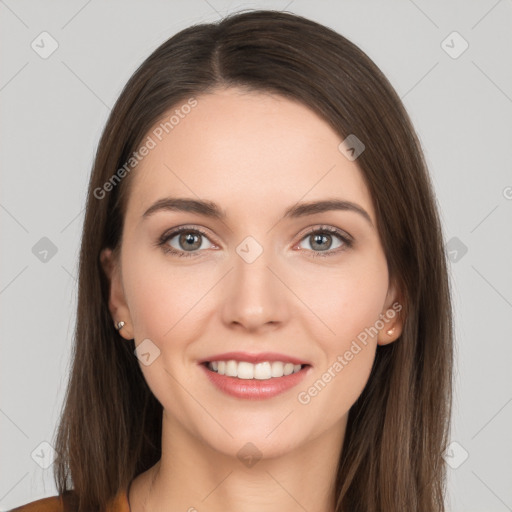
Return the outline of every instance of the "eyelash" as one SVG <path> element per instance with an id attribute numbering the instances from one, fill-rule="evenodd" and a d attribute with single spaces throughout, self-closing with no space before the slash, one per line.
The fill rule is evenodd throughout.
<path id="1" fill-rule="evenodd" d="M 353 245 L 353 240 L 344 231 L 330 226 L 320 226 L 309 229 L 303 236 L 300 241 L 314 234 L 322 234 L 327 233 L 331 235 L 335 235 L 343 242 L 343 246 L 334 250 L 319 251 L 305 250 L 312 253 L 310 257 L 327 257 L 335 255 L 345 250 L 350 249 Z M 201 229 L 196 227 L 183 226 L 162 235 L 157 242 L 157 246 L 161 247 L 164 253 L 180 257 L 197 257 L 200 251 L 179 251 L 168 245 L 168 241 L 176 236 L 184 232 L 197 233 L 209 239 L 208 234 Z"/>

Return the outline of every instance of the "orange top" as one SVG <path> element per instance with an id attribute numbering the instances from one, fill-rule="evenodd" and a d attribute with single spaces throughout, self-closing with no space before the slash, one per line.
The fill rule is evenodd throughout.
<path id="1" fill-rule="evenodd" d="M 11 510 L 10 512 L 76 512 L 75 497 L 72 491 L 68 491 L 62 495 L 43 498 L 26 504 Z M 130 510 L 127 493 L 126 492 L 119 492 L 118 494 L 110 504 L 105 512 L 130 512 Z"/>

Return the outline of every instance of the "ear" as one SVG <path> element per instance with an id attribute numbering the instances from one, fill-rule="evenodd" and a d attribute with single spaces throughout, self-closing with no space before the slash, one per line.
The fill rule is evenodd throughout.
<path id="1" fill-rule="evenodd" d="M 384 325 L 379 331 L 377 338 L 377 345 L 386 345 L 397 340 L 402 333 L 404 324 L 404 309 L 403 296 L 394 282 L 389 287 L 384 307 L 381 313 L 380 318 Z"/>
<path id="2" fill-rule="evenodd" d="M 108 304 L 114 325 L 121 321 L 125 322 L 125 325 L 118 331 L 121 336 L 127 340 L 131 340 L 134 338 L 133 333 L 133 325 L 128 307 L 125 298 L 119 262 L 112 249 L 103 249 L 100 254 L 100 260 L 102 267 L 109 282 L 109 299 Z"/>

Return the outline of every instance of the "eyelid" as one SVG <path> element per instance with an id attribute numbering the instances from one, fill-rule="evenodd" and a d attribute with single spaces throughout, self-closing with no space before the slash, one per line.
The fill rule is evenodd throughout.
<path id="1" fill-rule="evenodd" d="M 210 239 L 211 237 L 210 233 L 204 228 L 196 225 L 188 225 L 184 225 L 176 226 L 165 231 L 159 238 L 160 242 L 166 241 L 170 239 L 184 231 L 189 231 L 193 232 L 193 231 L 197 232 Z"/>
<path id="2" fill-rule="evenodd" d="M 318 232 L 326 232 L 339 235 L 341 237 L 343 237 L 352 242 L 354 241 L 353 237 L 346 231 L 331 225 L 325 224 L 318 224 L 309 227 L 299 235 L 301 240 L 306 236 Z"/>

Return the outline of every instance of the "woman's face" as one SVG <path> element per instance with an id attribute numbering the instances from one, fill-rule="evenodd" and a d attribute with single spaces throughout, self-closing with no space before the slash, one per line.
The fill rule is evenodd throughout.
<path id="1" fill-rule="evenodd" d="M 265 456 L 272 457 L 297 449 L 323 436 L 342 436 L 349 410 L 363 390 L 369 376 L 377 345 L 395 341 L 401 330 L 393 304 L 398 298 L 388 280 L 386 259 L 378 235 L 372 201 L 359 167 L 337 148 L 342 141 L 329 125 L 305 106 L 282 97 L 230 88 L 198 97 L 193 108 L 174 107 L 163 122 L 179 109 L 172 128 L 163 129 L 159 121 L 149 133 L 151 148 L 132 172 L 119 264 L 109 267 L 110 250 L 103 252 L 105 269 L 113 268 L 110 307 L 114 320 L 127 322 L 121 333 L 127 339 L 135 339 L 144 378 L 164 409 L 164 418 L 175 435 L 197 439 L 216 451 L 235 456 L 249 442 Z M 340 201 L 341 208 L 301 207 L 322 201 Z M 184 226 L 182 234 L 172 232 Z"/>

